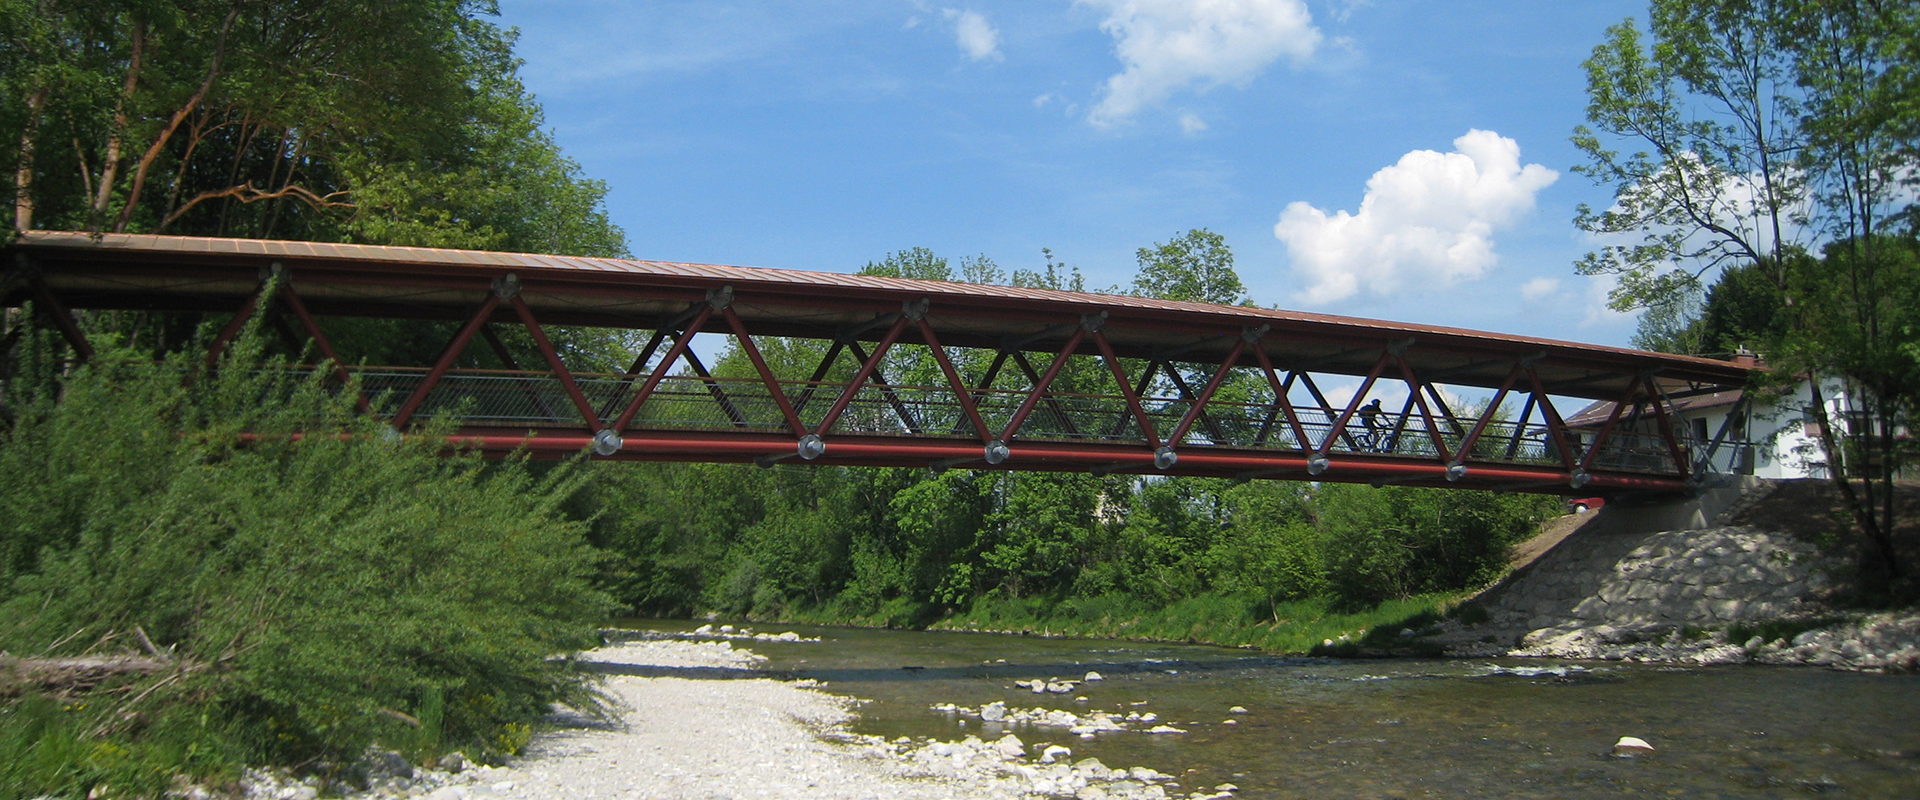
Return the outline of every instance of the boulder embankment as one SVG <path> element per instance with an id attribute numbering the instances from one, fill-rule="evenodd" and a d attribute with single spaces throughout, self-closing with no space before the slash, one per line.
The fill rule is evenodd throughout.
<path id="1" fill-rule="evenodd" d="M 1817 482 L 1756 481 L 1693 510 L 1691 527 L 1669 508 L 1614 506 L 1550 524 L 1540 540 L 1518 551 L 1524 560 L 1508 578 L 1470 601 L 1486 614 L 1460 615 L 1474 624 L 1449 623 L 1437 637 L 1452 655 L 1481 657 L 1499 655 L 1711 663 L 1804 664 L 1846 669 L 1908 672 L 1920 670 L 1920 611 L 1868 613 L 1848 609 L 1843 601 L 1854 569 L 1853 554 L 1829 541 L 1845 526 L 1830 514 L 1831 499 Z M 1684 524 L 1671 528 L 1650 522 L 1677 520 Z"/>

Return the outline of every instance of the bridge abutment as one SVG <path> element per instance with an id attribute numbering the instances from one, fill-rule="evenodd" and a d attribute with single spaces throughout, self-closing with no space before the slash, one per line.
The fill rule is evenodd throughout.
<path id="1" fill-rule="evenodd" d="M 1626 498 L 1610 503 L 1474 601 L 1488 611 L 1486 622 L 1457 629 L 1446 637 L 1457 651 L 1485 655 L 1504 654 L 1585 658 L 1662 658 L 1674 645 L 1675 633 L 1757 623 L 1817 608 L 1845 562 L 1793 532 L 1755 524 L 1730 524 L 1774 492 L 1780 482 L 1746 477 L 1690 497 Z M 1738 646 L 1722 645 L 1733 649 L 1717 655 L 1708 647 L 1699 654 L 1704 659 L 1745 660 Z"/>

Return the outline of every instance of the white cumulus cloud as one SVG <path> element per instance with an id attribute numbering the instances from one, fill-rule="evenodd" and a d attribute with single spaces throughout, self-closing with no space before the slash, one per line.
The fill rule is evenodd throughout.
<path id="1" fill-rule="evenodd" d="M 1522 286 L 1520 292 L 1523 299 L 1529 301 L 1537 301 L 1555 294 L 1559 290 L 1560 282 L 1558 278 L 1536 277 L 1525 282 Z"/>
<path id="2" fill-rule="evenodd" d="M 970 59 L 975 61 L 1000 60 L 1004 57 L 999 51 L 999 33 L 988 21 L 985 16 L 974 10 L 949 9 L 943 9 L 944 16 L 955 24 L 956 41 L 962 52 Z"/>
<path id="3" fill-rule="evenodd" d="M 1496 133 L 1474 129 L 1454 140 L 1454 153 L 1416 150 L 1372 175 L 1357 213 L 1341 210 L 1330 214 L 1303 201 L 1289 204 L 1273 231 L 1287 248 L 1295 273 L 1310 284 L 1301 297 L 1309 303 L 1325 303 L 1352 296 L 1363 289 L 1384 295 L 1422 286 L 1445 285 L 1481 277 L 1497 262 L 1492 234 L 1532 209 L 1536 194 L 1557 179 L 1558 173 L 1539 164 L 1521 165 L 1519 144 Z"/>
<path id="4" fill-rule="evenodd" d="M 1205 121 L 1191 112 L 1181 114 L 1179 121 L 1182 131 L 1190 135 L 1206 131 L 1209 127 Z"/>
<path id="5" fill-rule="evenodd" d="M 1323 39 L 1303 0 L 1075 0 L 1079 4 L 1107 12 L 1099 27 L 1115 40 L 1115 54 L 1125 68 L 1107 80 L 1088 119 L 1098 126 L 1110 126 L 1191 86 L 1243 85 L 1284 55 L 1301 62 L 1311 57 Z"/>

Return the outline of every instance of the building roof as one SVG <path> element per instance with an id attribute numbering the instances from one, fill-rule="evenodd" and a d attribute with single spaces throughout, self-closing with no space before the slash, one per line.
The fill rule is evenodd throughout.
<path id="1" fill-rule="evenodd" d="M 1707 392 L 1672 397 L 1669 407 L 1675 414 L 1686 415 L 1690 412 L 1703 412 L 1732 405 L 1743 398 L 1744 392 L 1738 388 L 1719 391 Z M 1611 401 L 1596 401 L 1564 420 L 1569 428 L 1600 428 L 1612 414 L 1617 403 Z"/>

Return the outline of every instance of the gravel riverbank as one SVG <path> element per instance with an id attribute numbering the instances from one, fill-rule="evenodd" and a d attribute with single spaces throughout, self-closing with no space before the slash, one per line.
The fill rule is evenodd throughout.
<path id="1" fill-rule="evenodd" d="M 561 715 L 559 728 L 538 735 L 524 753 L 506 766 L 439 770 L 416 769 L 396 760 L 381 766 L 361 799 L 420 798 L 427 800 L 715 800 L 721 798 L 794 798 L 1003 800 L 1009 798 L 1072 797 L 1095 800 L 1233 797 L 1231 787 L 1181 788 L 1170 775 L 1142 767 L 1111 769 L 1094 759 L 1072 760 L 1066 748 L 1030 746 L 1011 735 L 992 741 L 887 740 L 851 734 L 846 727 L 860 701 L 819 691 L 811 681 L 778 681 L 754 672 L 764 658 L 725 641 L 656 640 L 616 643 L 582 655 L 608 676 L 604 688 L 620 705 L 613 723 Z M 315 785 L 257 772 L 248 776 L 248 797 L 260 800 L 310 800 L 319 794 Z"/>

